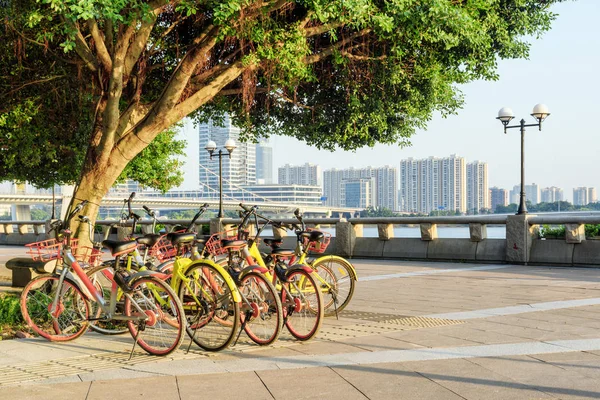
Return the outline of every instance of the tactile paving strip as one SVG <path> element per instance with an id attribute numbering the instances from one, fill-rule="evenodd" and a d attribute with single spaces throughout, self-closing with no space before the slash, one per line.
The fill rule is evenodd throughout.
<path id="1" fill-rule="evenodd" d="M 408 316 L 403 315 L 391 314 L 380 313 L 349 310 L 346 309 L 339 314 L 340 318 L 344 318 L 365 320 L 379 322 L 391 319 L 403 318 Z"/>
<path id="2" fill-rule="evenodd" d="M 417 328 L 424 328 L 455 325 L 464 323 L 464 321 L 458 320 L 444 319 L 438 318 L 424 317 L 420 317 L 412 317 L 398 318 L 381 321 L 381 323 L 386 324 L 391 324 L 409 326 Z"/>

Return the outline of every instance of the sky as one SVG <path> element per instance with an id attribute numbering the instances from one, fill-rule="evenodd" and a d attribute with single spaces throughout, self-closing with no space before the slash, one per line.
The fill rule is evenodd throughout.
<path id="1" fill-rule="evenodd" d="M 572 201 L 572 188 L 583 186 L 600 188 L 600 141 L 597 117 L 600 113 L 600 24 L 597 19 L 600 14 L 600 0 L 577 0 L 554 5 L 553 10 L 558 16 L 551 29 L 539 39 L 531 39 L 532 45 L 529 60 L 500 60 L 498 65 L 499 81 L 477 81 L 460 87 L 465 99 L 465 104 L 458 114 L 444 118 L 435 114 L 425 130 L 418 130 L 412 139 L 412 146 L 406 147 L 379 145 L 350 152 L 340 150 L 333 152 L 317 150 L 289 137 L 274 136 L 270 140 L 273 152 L 274 178 L 278 167 L 288 163 L 299 165 L 307 162 L 321 165 L 322 169 L 390 165 L 399 168 L 400 160 L 409 158 L 446 157 L 452 154 L 464 157 L 468 163 L 477 160 L 488 163 L 489 185 L 509 189 L 520 183 L 520 129 L 509 129 L 505 136 L 501 123 L 495 119 L 499 109 L 505 106 L 512 108 L 515 115 L 513 124 L 524 118 L 527 123 L 536 123 L 530 115 L 534 106 L 539 103 L 547 104 L 551 114 L 543 124 L 541 133 L 537 128 L 528 128 L 525 135 L 525 184 L 537 183 L 541 188 L 557 186 L 563 189 L 565 199 Z M 189 163 L 193 161 L 198 148 L 198 139 L 192 124 L 188 123 L 182 133 L 188 142 Z M 189 171 L 186 180 L 194 179 L 194 171 Z"/>

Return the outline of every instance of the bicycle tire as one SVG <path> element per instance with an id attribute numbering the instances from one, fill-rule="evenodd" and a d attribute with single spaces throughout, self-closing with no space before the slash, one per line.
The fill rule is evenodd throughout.
<path id="1" fill-rule="evenodd" d="M 321 284 L 325 308 L 325 316 L 333 316 L 345 309 L 352 299 L 355 290 L 356 282 L 352 268 L 348 263 L 343 260 L 326 256 L 316 260 L 310 265 L 317 274 L 327 282 L 328 286 Z M 317 277 L 317 282 L 321 283 Z"/>
<path id="2" fill-rule="evenodd" d="M 113 280 L 110 274 L 105 273 L 108 268 L 114 273 L 114 262 L 105 262 L 98 266 L 89 269 L 86 273 L 96 288 L 103 296 L 105 300 L 109 301 L 111 296 Z M 125 333 L 129 331 L 126 321 L 114 320 L 104 320 L 98 319 L 90 322 L 90 328 L 96 332 L 107 335 L 115 335 Z M 94 302 L 91 305 L 91 315 L 95 318 L 100 318 L 103 312 L 98 303 Z M 124 298 L 122 292 L 116 303 L 116 312 L 121 315 L 124 310 Z"/>
<path id="3" fill-rule="evenodd" d="M 88 301 L 74 282 L 66 278 L 59 289 L 58 285 L 60 277 L 53 274 L 44 274 L 33 279 L 24 287 L 20 300 L 21 312 L 26 323 L 35 333 L 51 341 L 67 341 L 75 339 L 85 333 L 89 325 L 90 306 Z M 60 290 L 58 306 L 54 316 L 50 312 L 57 290 Z"/>
<path id="4" fill-rule="evenodd" d="M 207 351 L 219 351 L 229 346 L 233 340 L 239 328 L 240 320 L 240 310 L 239 305 L 234 299 L 232 289 L 227 285 L 226 280 L 218 270 L 208 263 L 196 262 L 184 272 L 188 282 L 181 282 L 179 290 L 179 297 L 184 307 L 187 323 L 186 332 L 198 346 Z"/>
<path id="5" fill-rule="evenodd" d="M 261 274 L 254 271 L 245 274 L 240 281 L 239 289 L 243 299 L 241 303 L 241 320 L 244 325 L 244 329 L 249 338 L 256 343 L 260 345 L 269 345 L 277 340 L 283 327 L 283 314 L 281 302 L 278 294 L 272 283 Z M 246 302 L 250 302 L 250 307 Z"/>
<path id="6" fill-rule="evenodd" d="M 302 269 L 294 269 L 286 273 L 286 282 L 282 291 L 282 302 L 285 324 L 288 330 L 297 340 L 306 341 L 314 337 L 318 332 L 322 323 L 324 312 L 323 297 L 320 290 L 314 290 L 318 287 L 315 279 L 311 274 Z"/>
<path id="7" fill-rule="evenodd" d="M 129 284 L 132 292 L 125 294 L 124 307 L 125 316 L 132 317 L 140 314 L 138 307 L 149 317 L 141 322 L 128 320 L 127 325 L 131 335 L 144 350 L 153 355 L 164 356 L 177 349 L 183 340 L 185 320 L 183 307 L 175 293 L 165 282 L 151 275 L 146 275 L 134 279 Z"/>

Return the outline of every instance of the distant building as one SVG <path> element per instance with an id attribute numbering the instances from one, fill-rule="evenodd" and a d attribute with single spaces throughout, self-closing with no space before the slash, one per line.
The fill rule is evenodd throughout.
<path id="1" fill-rule="evenodd" d="M 482 209 L 490 209 L 491 207 L 488 184 L 488 164 L 484 162 L 474 161 L 474 162 L 466 164 L 466 182 L 467 186 L 466 190 L 467 194 L 467 212 L 475 214 L 479 213 Z"/>
<path id="2" fill-rule="evenodd" d="M 490 195 L 491 207 L 492 212 L 495 211 L 498 206 L 506 206 L 509 204 L 508 200 L 509 194 L 507 190 L 496 187 L 489 188 Z"/>
<path id="3" fill-rule="evenodd" d="M 321 168 L 317 165 L 306 163 L 306 164 L 298 166 L 288 164 L 278 168 L 278 183 L 281 185 L 298 185 L 321 186 Z"/>
<path id="4" fill-rule="evenodd" d="M 540 203 L 540 189 L 538 185 L 534 183 L 530 185 L 525 185 L 525 200 L 532 204 L 536 204 Z M 520 185 L 515 185 L 510 193 L 510 204 L 520 204 Z"/>
<path id="5" fill-rule="evenodd" d="M 331 206 L 341 206 L 347 203 L 345 187 L 345 181 L 365 179 L 371 179 L 371 184 L 363 183 L 361 187 L 365 190 L 361 195 L 368 192 L 370 198 L 363 203 L 379 208 L 386 208 L 394 211 L 398 210 L 398 170 L 390 166 L 383 167 L 369 167 L 357 169 L 352 168 L 339 170 L 335 169 L 327 170 L 323 172 L 323 194 L 326 199 L 325 204 Z M 368 191 L 365 185 L 369 186 Z M 353 198 L 351 202 L 356 201 Z"/>
<path id="6" fill-rule="evenodd" d="M 464 158 L 455 155 L 445 158 L 437 158 L 431 157 L 427 159 L 417 160 L 411 158 L 400 161 L 400 211 L 409 212 L 428 213 L 439 210 L 466 212 L 467 208 L 466 177 L 466 164 Z"/>
<path id="7" fill-rule="evenodd" d="M 261 140 L 256 146 L 256 180 L 258 184 L 273 184 L 273 149 L 269 145 L 267 140 Z"/>
<path id="8" fill-rule="evenodd" d="M 236 198 L 242 199 L 250 193 L 261 198 L 262 201 L 267 201 L 287 203 L 291 203 L 295 205 L 303 205 L 320 206 L 322 203 L 321 199 L 322 193 L 322 188 L 319 186 L 297 185 L 280 185 L 272 184 L 270 185 L 260 185 L 244 186 L 243 190 L 249 193 L 243 194 L 237 194 Z"/>
<path id="9" fill-rule="evenodd" d="M 586 204 L 597 202 L 597 197 L 596 188 L 592 187 L 588 188 L 589 187 L 579 187 L 573 189 L 573 204 L 576 205 L 588 205 Z"/>
<path id="10" fill-rule="evenodd" d="M 225 153 L 222 158 L 223 174 L 223 191 L 228 192 L 235 192 L 237 187 L 245 185 L 252 185 L 256 183 L 256 147 L 254 143 L 240 142 L 240 128 L 233 126 L 230 116 L 225 116 L 222 128 L 211 121 L 198 125 L 199 135 L 199 161 L 200 165 L 199 178 L 201 189 L 205 190 L 205 197 L 218 197 L 219 187 L 219 158 L 217 154 L 219 149 L 223 149 Z M 233 139 L 237 147 L 233 152 L 230 159 L 224 147 L 225 141 Z M 211 139 L 216 143 L 217 149 L 211 160 L 208 151 L 204 148 Z"/>
<path id="11" fill-rule="evenodd" d="M 372 206 L 372 193 L 374 185 L 374 178 L 356 178 L 352 179 L 347 179 L 343 180 L 341 188 L 342 190 L 342 196 L 343 202 L 341 206 L 345 207 L 366 208 Z"/>
<path id="12" fill-rule="evenodd" d="M 541 202 L 544 203 L 551 203 L 563 201 L 564 198 L 563 189 L 556 187 L 552 186 L 554 187 L 550 187 L 541 189 Z"/>

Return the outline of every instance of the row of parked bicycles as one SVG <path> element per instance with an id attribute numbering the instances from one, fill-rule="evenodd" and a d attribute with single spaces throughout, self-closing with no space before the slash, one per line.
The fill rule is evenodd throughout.
<path id="1" fill-rule="evenodd" d="M 324 316 L 336 316 L 350 303 L 358 276 L 349 260 L 333 255 L 310 256 L 324 253 L 331 239 L 328 233 L 306 227 L 301 213 L 296 209 L 294 223 L 278 222 L 258 213 L 258 206 L 240 205 L 241 222 L 235 228 L 207 236 L 198 235 L 195 231 L 197 219 L 209 208 L 207 203 L 199 209 L 189 225 L 176 227 L 172 233 L 150 234 L 134 237 L 141 216 L 132 211 L 133 193 L 124 203 L 127 207 L 126 218 L 131 220 L 131 237 L 122 241 L 107 240 L 109 229 L 103 242 L 94 242 L 91 220 L 79 214 L 86 202 L 79 203 L 63 220 L 51 223 L 56 238 L 28 245 L 30 253 L 35 260 L 57 260 L 54 272 L 38 276 L 28 283 L 21 294 L 21 308 L 24 319 L 36 334 L 53 341 L 68 341 L 80 336 L 89 329 L 109 335 L 129 332 L 134 340 L 131 355 L 137 345 L 152 355 L 167 355 L 180 346 L 186 333 L 190 338 L 188 352 L 193 342 L 206 351 L 218 351 L 236 343 L 243 331 L 258 345 L 268 345 L 276 341 L 285 326 L 294 339 L 306 341 L 318 334 Z M 88 224 L 92 248 L 80 247 L 69 229 L 71 220 L 77 216 L 80 222 Z M 295 250 L 282 248 L 283 240 L 279 238 L 262 238 L 261 234 L 268 226 L 275 230 L 292 230 L 296 238 Z M 154 211 L 144 205 L 143 210 L 153 221 L 153 233 L 158 221 Z M 113 258 L 103 262 L 102 248 L 109 250 Z"/>

